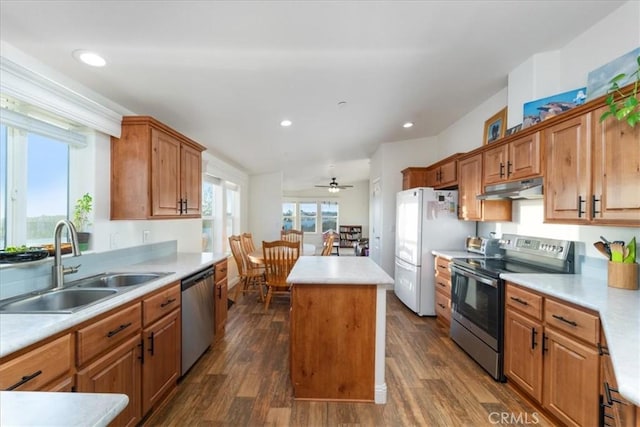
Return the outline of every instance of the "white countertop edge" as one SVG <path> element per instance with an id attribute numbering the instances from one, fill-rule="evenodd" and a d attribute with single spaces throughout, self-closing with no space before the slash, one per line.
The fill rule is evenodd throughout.
<path id="1" fill-rule="evenodd" d="M 42 392 L 8 391 L 0 391 L 0 425 L 16 427 L 23 426 L 67 426 L 100 427 L 106 426 L 124 410 L 130 401 L 126 394 L 108 393 Z"/>
<path id="2" fill-rule="evenodd" d="M 506 273 L 499 276 L 503 279 L 510 281 L 522 286 L 577 305 L 598 312 L 606 338 L 620 394 L 627 400 L 635 405 L 640 406 L 640 339 L 640 291 L 620 289 L 608 287 L 605 279 L 577 275 L 557 274 L 528 274 Z"/>
<path id="3" fill-rule="evenodd" d="M 487 258 L 484 255 L 466 251 L 467 250 L 432 250 L 431 253 L 432 255 L 441 257 L 450 261 L 451 260 L 457 258 Z"/>
<path id="4" fill-rule="evenodd" d="M 133 288 L 113 297 L 70 314 L 60 314 L 32 313 L 28 314 L 10 313 L 0 313 L 0 358 L 71 328 L 94 317 L 118 307 L 183 278 L 201 269 L 227 258 L 227 254 L 197 253 L 180 253 L 165 257 L 162 257 L 141 263 L 122 267 L 119 271 L 124 272 L 142 272 L 146 271 L 165 272 L 170 271 L 174 273 Z"/>

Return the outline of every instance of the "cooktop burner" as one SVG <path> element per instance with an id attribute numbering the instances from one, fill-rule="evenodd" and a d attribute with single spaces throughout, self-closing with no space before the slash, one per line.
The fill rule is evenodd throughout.
<path id="1" fill-rule="evenodd" d="M 554 270 L 509 260 L 505 259 L 487 258 L 461 258 L 452 260 L 456 264 L 461 265 L 479 273 L 492 277 L 498 278 L 501 273 L 554 273 Z"/>

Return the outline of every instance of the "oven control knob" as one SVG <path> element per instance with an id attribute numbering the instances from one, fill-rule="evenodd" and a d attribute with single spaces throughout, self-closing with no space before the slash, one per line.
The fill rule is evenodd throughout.
<path id="1" fill-rule="evenodd" d="M 562 253 L 563 251 L 563 246 L 559 246 L 558 249 L 558 253 Z"/>
<path id="2" fill-rule="evenodd" d="M 551 246 L 551 250 L 554 251 L 556 251 L 556 245 L 552 245 L 554 246 Z"/>

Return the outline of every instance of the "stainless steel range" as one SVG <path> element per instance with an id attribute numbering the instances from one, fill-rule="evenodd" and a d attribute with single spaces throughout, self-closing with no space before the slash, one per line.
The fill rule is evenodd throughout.
<path id="1" fill-rule="evenodd" d="M 450 335 L 453 340 L 498 381 L 504 381 L 503 366 L 504 296 L 504 280 L 500 279 L 500 273 L 562 273 L 573 274 L 575 270 L 574 249 L 574 242 L 561 240 L 506 234 L 500 239 L 500 248 L 504 250 L 502 258 L 454 258 L 452 262 L 452 313 Z"/>

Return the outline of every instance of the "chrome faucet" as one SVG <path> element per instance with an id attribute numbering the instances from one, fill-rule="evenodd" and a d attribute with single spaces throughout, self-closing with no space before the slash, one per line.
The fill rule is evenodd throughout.
<path id="1" fill-rule="evenodd" d="M 65 268 L 62 264 L 61 257 L 61 236 L 63 227 L 66 226 L 70 234 L 73 256 L 80 256 L 81 252 L 79 248 L 77 232 L 73 224 L 68 220 L 64 219 L 59 221 L 55 226 L 54 237 L 54 252 L 55 250 L 53 269 L 53 288 L 58 289 L 64 287 L 64 275 L 75 273 L 79 270 L 80 265 Z"/>

